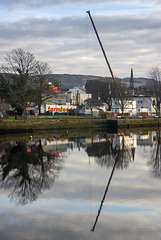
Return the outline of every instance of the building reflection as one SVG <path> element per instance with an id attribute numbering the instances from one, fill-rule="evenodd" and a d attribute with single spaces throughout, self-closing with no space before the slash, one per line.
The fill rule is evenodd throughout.
<path id="1" fill-rule="evenodd" d="M 53 184 L 59 177 L 60 172 L 63 167 L 64 160 L 73 150 L 77 149 L 79 152 L 82 147 L 89 157 L 93 157 L 98 166 L 119 169 L 127 168 L 135 159 L 136 146 L 150 146 L 151 150 L 151 157 L 149 161 L 154 176 L 161 177 L 161 155 L 160 132 L 148 132 L 143 134 L 137 134 L 133 133 L 127 134 L 110 134 L 106 133 L 103 135 L 98 135 L 85 138 L 74 137 L 72 138 L 62 138 L 55 136 L 49 138 L 35 139 L 24 141 L 0 142 L 0 187 L 6 189 L 10 189 L 10 198 L 17 204 L 25 205 L 36 200 L 43 191 L 51 188 Z"/>
<path id="2" fill-rule="evenodd" d="M 89 157 L 95 157 L 95 162 L 102 167 L 110 167 L 114 164 L 116 157 L 120 151 L 121 149 L 121 153 L 119 156 L 119 160 L 117 163 L 116 168 L 127 168 L 130 162 L 135 160 L 135 152 L 137 140 L 136 134 L 125 135 L 121 134 L 119 135 L 113 134 L 115 135 L 111 135 L 105 140 L 107 141 L 99 141 L 98 143 L 94 142 L 88 146 L 87 146 L 86 150 Z"/>

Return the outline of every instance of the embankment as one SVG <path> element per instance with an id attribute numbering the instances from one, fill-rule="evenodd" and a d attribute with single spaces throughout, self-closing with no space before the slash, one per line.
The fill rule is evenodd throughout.
<path id="1" fill-rule="evenodd" d="M 0 132 L 1 134 L 12 133 L 31 133 L 39 131 L 59 130 L 65 130 L 67 131 L 75 129 L 79 130 L 83 129 L 94 130 L 105 129 L 107 124 L 107 120 L 103 119 L 54 119 L 35 119 L 37 120 L 19 121 L 8 122 L 2 121 L 0 123 Z"/>
<path id="2" fill-rule="evenodd" d="M 125 129 L 142 128 L 152 128 L 161 127 L 161 118 L 157 118 L 153 117 L 154 118 L 150 117 L 152 118 L 124 118 L 109 120 L 107 120 L 107 123 L 110 128 L 119 129 Z"/>
<path id="3" fill-rule="evenodd" d="M 42 131 L 52 131 L 50 130 L 59 131 L 71 131 L 76 130 L 81 132 L 82 131 L 107 131 L 116 132 L 120 130 L 121 129 L 134 129 L 139 128 L 137 129 L 150 128 L 157 128 L 161 127 L 161 118 L 141 118 L 143 119 L 136 118 L 132 118 L 110 119 L 112 120 L 104 119 L 90 119 L 86 118 L 88 119 L 40 119 L 24 121 L 16 121 L 6 122 L 2 120 L 0 123 L 0 134 L 5 134 L 30 133 L 34 133 Z"/>

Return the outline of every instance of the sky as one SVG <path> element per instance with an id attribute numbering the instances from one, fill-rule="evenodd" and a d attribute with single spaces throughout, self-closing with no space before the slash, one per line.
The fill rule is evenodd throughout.
<path id="1" fill-rule="evenodd" d="M 161 9 L 161 0 L 127 0 L 87 0 L 14 0 L 0 0 L 0 65 L 4 64 L 6 53 L 18 48 L 21 48 L 34 54 L 39 61 L 47 62 L 51 67 L 54 74 L 79 74 L 103 76 L 103 77 L 110 76 L 110 73 L 101 50 L 88 15 L 86 11 L 90 10 L 94 22 L 101 40 L 115 77 L 129 77 L 131 69 L 134 68 L 134 77 L 147 77 L 149 72 L 152 67 L 161 65 L 161 17 L 160 13 Z"/>

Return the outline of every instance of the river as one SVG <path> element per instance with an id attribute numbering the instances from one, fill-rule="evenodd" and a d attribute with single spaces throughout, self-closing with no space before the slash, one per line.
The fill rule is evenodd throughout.
<path id="1" fill-rule="evenodd" d="M 53 136 L 42 138 L 34 137 L 26 140 L 19 138 L 9 141 L 3 139 L 0 144 L 0 239 L 7 240 L 83 240 L 97 239 L 102 240 L 108 239 L 111 240 L 157 240 L 161 239 L 161 226 L 160 222 L 161 212 L 161 153 L 160 132 L 156 131 L 152 132 L 148 131 L 140 133 L 118 134 L 107 133 L 86 137 L 70 137 L 63 138 L 53 134 Z"/>

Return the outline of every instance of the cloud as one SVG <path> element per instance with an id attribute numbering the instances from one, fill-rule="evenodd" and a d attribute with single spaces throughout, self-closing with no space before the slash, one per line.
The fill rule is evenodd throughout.
<path id="1" fill-rule="evenodd" d="M 38 37 L 49 38 L 59 38 L 78 39 L 81 35 L 83 39 L 87 34 L 87 24 L 89 25 L 85 17 L 65 17 L 60 19 L 54 19 L 50 20 L 46 18 L 38 19 L 40 18 L 32 18 L 14 22 L 1 22 L 0 24 L 1 38 L 4 39 L 12 38 L 14 39 L 18 39 L 21 37 L 26 37 L 34 38 Z M 115 39 L 116 41 L 116 36 L 120 36 L 119 41 L 125 34 L 125 38 L 132 38 L 136 39 L 136 37 L 140 36 L 147 31 L 156 31 L 160 30 L 161 26 L 161 17 L 157 15 L 158 16 L 133 16 L 125 15 L 121 16 L 119 15 L 111 16 L 106 15 L 102 16 L 94 16 L 95 22 L 96 27 L 97 25 L 97 30 L 104 36 L 108 35 L 114 38 L 113 34 L 115 34 Z M 89 29 L 89 26 L 88 26 L 90 34 L 93 33 L 92 25 Z"/>
<path id="2" fill-rule="evenodd" d="M 45 6 L 49 5 L 53 6 L 58 5 L 70 5 L 77 4 L 82 5 L 86 4 L 87 6 L 87 1 L 85 0 L 69 0 L 68 2 L 65 0 L 45 0 L 47 1 L 39 0 L 1 0 L 0 4 L 3 6 L 6 5 L 6 6 L 15 5 L 26 5 L 31 7 L 34 6 Z M 134 0 L 131 2 L 127 0 L 123 0 L 122 2 L 121 0 L 121 4 L 136 5 L 150 5 L 161 4 L 161 1 L 159 0 L 149 0 L 148 2 L 145 0 Z M 110 4 L 120 4 L 120 1 L 118 0 L 106 0 L 102 1 L 96 0 L 88 0 L 88 5 L 98 5 L 103 4 L 101 5 Z"/>
<path id="3" fill-rule="evenodd" d="M 161 25 L 160 8 L 161 1 L 136 1 L 114 1 L 89 1 L 86 5 L 84 0 L 80 1 L 49 1 L 32 1 L 31 6 L 29 1 L 7 1 L 1 1 L 2 10 L 2 16 L 0 24 L 0 30 L 1 34 L 0 39 L 1 46 L 0 55 L 0 64 L 4 62 L 5 53 L 11 49 L 20 47 L 30 51 L 38 57 L 48 62 L 52 66 L 54 73 L 70 73 L 81 74 L 79 73 L 105 76 L 110 75 L 100 48 L 88 16 L 84 9 L 88 7 L 95 8 L 93 18 L 102 42 L 112 67 L 115 75 L 119 77 L 125 77 L 130 75 L 130 68 L 132 63 L 135 70 L 135 77 L 146 76 L 147 69 L 153 64 L 158 65 L 160 64 L 159 52 L 161 51 L 160 41 L 161 37 Z M 5 8 L 13 8 L 11 16 Z M 136 11 L 131 14 L 132 8 L 136 9 L 141 7 L 140 11 Z M 112 6 L 112 10 L 108 11 L 109 6 Z M 102 6 L 98 11 L 96 9 Z M 64 8 L 63 4 L 67 4 Z M 129 10 L 126 6 L 130 6 Z M 117 9 L 120 11 L 118 15 Z"/>
<path id="4" fill-rule="evenodd" d="M 77 213 L 67 213 L 41 210 L 41 212 L 37 210 L 32 212 L 28 210 L 20 214 L 14 212 L 10 212 L 10 214 L 0 215 L 1 219 L 1 225 L 0 227 L 1 237 L 6 240 L 11 240 L 9 239 L 18 240 L 22 239 L 25 240 L 30 239 L 35 240 L 39 239 L 44 240 L 49 239 L 55 240 L 59 239 L 64 240 L 77 240 L 82 239 L 87 240 L 91 238 L 103 240 L 108 238 L 112 240 L 116 239 L 119 240 L 123 239 L 127 240 L 146 239 L 153 239 L 151 238 L 160 239 L 160 227 L 159 214 L 156 216 L 150 213 L 143 214 L 119 214 L 115 215 L 109 214 L 103 214 L 96 225 L 95 232 L 91 232 L 92 227 L 95 219 L 94 215 L 89 216 L 89 215 Z M 151 220 L 153 216 L 153 226 Z"/>

